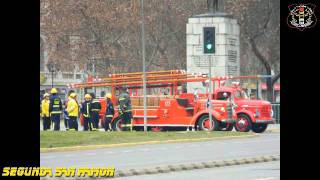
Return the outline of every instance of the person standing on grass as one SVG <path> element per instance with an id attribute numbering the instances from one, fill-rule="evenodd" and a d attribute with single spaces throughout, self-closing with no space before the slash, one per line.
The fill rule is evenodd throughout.
<path id="1" fill-rule="evenodd" d="M 113 104 L 111 100 L 112 96 L 109 92 L 106 96 L 106 104 L 107 102 L 106 110 L 105 123 L 104 127 L 105 125 L 105 131 L 110 131 L 112 130 L 111 123 L 112 120 L 114 115 L 114 108 Z"/>
<path id="2" fill-rule="evenodd" d="M 63 112 L 64 116 L 64 124 L 67 131 L 69 130 L 69 125 L 68 127 L 69 119 L 69 118 L 67 110 L 68 101 L 70 100 L 70 96 L 73 92 L 74 94 L 74 90 L 70 90 L 68 93 L 68 95 L 67 99 L 64 104 L 65 106 L 64 110 L 65 109 Z"/>
<path id="3" fill-rule="evenodd" d="M 85 101 L 82 103 L 81 108 L 81 114 L 83 115 L 84 121 L 84 131 L 92 130 L 92 126 L 91 113 L 91 96 L 88 94 L 86 94 L 85 97 Z"/>
<path id="4" fill-rule="evenodd" d="M 59 131 L 60 129 L 60 118 L 62 111 L 62 103 L 60 98 L 58 94 L 58 92 L 56 88 L 52 88 L 51 91 L 51 96 L 49 106 L 49 111 L 51 118 L 51 119 L 54 124 L 54 129 L 55 131 Z"/>
<path id="5" fill-rule="evenodd" d="M 78 125 L 77 120 L 79 112 L 79 106 L 76 100 L 77 95 L 75 94 L 77 93 L 71 93 L 70 95 L 70 99 L 68 100 L 67 109 L 68 114 L 69 118 L 69 122 L 68 123 L 70 132 L 71 131 L 78 131 Z"/>
<path id="6" fill-rule="evenodd" d="M 49 111 L 49 103 L 50 105 L 49 94 L 47 93 L 45 93 L 43 97 L 44 97 L 44 98 L 41 103 L 41 114 L 43 121 L 43 130 L 45 131 L 51 128 L 51 121 Z"/>
<path id="7" fill-rule="evenodd" d="M 119 106 L 119 112 L 121 117 L 123 121 L 122 121 L 123 123 L 122 124 L 123 130 L 128 131 L 132 131 L 132 113 L 131 100 L 129 95 L 127 91 L 127 87 L 126 86 L 122 86 L 124 87 L 121 87 L 121 93 L 119 96 L 118 102 Z"/>
<path id="8" fill-rule="evenodd" d="M 94 131 L 98 131 L 99 127 L 99 122 L 100 116 L 99 118 L 99 113 L 101 109 L 101 104 L 99 100 L 100 99 L 97 99 L 94 93 L 92 93 L 90 94 L 92 99 L 91 106 L 91 118 L 93 126 L 92 130 Z"/>

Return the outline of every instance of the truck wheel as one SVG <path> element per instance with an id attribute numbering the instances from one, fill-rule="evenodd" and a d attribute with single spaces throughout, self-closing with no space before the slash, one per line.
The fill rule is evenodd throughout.
<path id="1" fill-rule="evenodd" d="M 264 132 L 267 128 L 268 124 L 260 124 L 254 123 L 252 126 L 252 131 L 256 133 L 260 133 Z"/>
<path id="2" fill-rule="evenodd" d="M 251 128 L 252 124 L 250 119 L 247 115 L 241 114 L 239 116 L 238 114 L 238 119 L 235 124 L 235 127 L 236 131 L 243 132 L 248 132 Z"/>
<path id="3" fill-rule="evenodd" d="M 211 129 L 209 129 L 210 123 L 209 115 L 204 115 L 202 116 L 201 116 L 198 122 L 198 130 L 205 131 L 207 131 L 211 130 L 216 131 L 219 129 L 219 126 L 217 121 L 213 116 L 212 119 L 213 120 Z"/>
<path id="4" fill-rule="evenodd" d="M 123 129 L 121 125 L 122 125 L 122 119 L 120 118 L 118 118 L 114 120 L 112 124 L 112 127 L 113 131 L 122 131 L 122 129 Z"/>

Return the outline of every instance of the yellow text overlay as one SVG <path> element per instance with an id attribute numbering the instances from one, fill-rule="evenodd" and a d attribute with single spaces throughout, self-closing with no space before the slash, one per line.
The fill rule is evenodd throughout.
<path id="1" fill-rule="evenodd" d="M 43 177 L 48 176 L 53 177 L 59 177 L 63 176 L 68 177 L 114 177 L 115 172 L 115 168 L 113 167 L 108 167 L 104 168 L 96 167 L 91 168 L 87 167 L 74 168 L 56 167 L 55 172 L 54 173 L 52 168 L 40 167 L 4 167 L 2 172 L 2 176 L 36 176 Z"/>

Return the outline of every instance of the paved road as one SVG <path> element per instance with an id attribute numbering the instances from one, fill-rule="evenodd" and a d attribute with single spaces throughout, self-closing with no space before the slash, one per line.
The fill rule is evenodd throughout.
<path id="1" fill-rule="evenodd" d="M 235 180 L 233 179 L 240 180 L 280 180 L 280 161 L 274 161 L 276 162 L 271 162 L 254 164 L 242 165 L 227 167 L 215 168 L 205 169 L 186 171 L 174 172 L 162 174 L 148 175 L 134 176 L 118 178 L 114 178 L 117 180 L 155 180 L 153 179 L 162 180 L 174 180 L 178 179 L 189 180 L 199 179 L 204 180 L 210 180 L 214 179 L 221 180 Z"/>
<path id="2" fill-rule="evenodd" d="M 171 144 L 138 145 L 140 146 L 111 148 L 81 151 L 65 152 L 41 153 L 40 156 L 40 160 L 41 166 L 44 166 L 54 168 L 58 166 L 75 167 L 87 166 L 92 167 L 100 167 L 113 166 L 119 169 L 143 168 L 152 166 L 174 164 L 208 161 L 211 160 L 218 160 L 257 156 L 262 155 L 272 155 L 280 153 L 280 133 L 264 133 L 258 137 L 241 139 L 215 140 L 204 142 L 177 143 Z"/>

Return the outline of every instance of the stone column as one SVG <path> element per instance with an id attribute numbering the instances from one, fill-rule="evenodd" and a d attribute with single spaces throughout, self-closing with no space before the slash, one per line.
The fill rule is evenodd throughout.
<path id="1" fill-rule="evenodd" d="M 197 73 L 208 74 L 208 59 L 203 52 L 203 27 L 215 27 L 215 42 L 216 52 L 213 56 L 212 67 L 212 77 L 219 76 L 239 76 L 240 72 L 240 54 L 239 37 L 240 33 L 239 30 L 239 26 L 237 20 L 224 13 L 217 13 L 215 14 L 207 14 L 199 15 L 189 18 L 186 25 L 187 67 L 187 72 L 192 73 Z M 187 89 L 188 93 L 193 93 L 195 89 L 200 89 L 200 92 L 205 93 L 205 87 L 203 87 L 202 83 L 187 83 Z"/>

